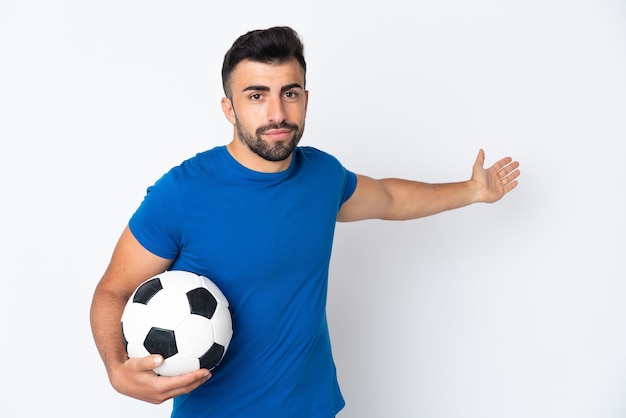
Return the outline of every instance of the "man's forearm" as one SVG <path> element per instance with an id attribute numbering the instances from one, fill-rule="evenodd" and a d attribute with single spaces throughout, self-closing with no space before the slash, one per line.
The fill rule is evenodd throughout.
<path id="1" fill-rule="evenodd" d="M 399 179 L 381 179 L 380 183 L 385 189 L 390 197 L 390 203 L 386 212 L 381 218 L 391 220 L 400 220 L 415 219 L 466 206 L 479 201 L 478 189 L 472 180 L 452 183 L 433 184 Z"/>
<path id="2" fill-rule="evenodd" d="M 101 357 L 108 372 L 112 365 L 122 363 L 127 359 L 126 354 L 121 333 L 120 319 L 126 300 L 123 296 L 103 289 L 99 285 L 94 294 L 90 314 L 90 321 L 94 340 Z"/>

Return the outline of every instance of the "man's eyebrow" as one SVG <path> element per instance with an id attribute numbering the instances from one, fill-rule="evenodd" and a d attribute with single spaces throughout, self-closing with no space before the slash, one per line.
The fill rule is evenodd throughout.
<path id="1" fill-rule="evenodd" d="M 248 86 L 242 90 L 243 92 L 248 91 L 270 91 L 270 88 L 268 86 L 258 85 L 250 85 L 252 86 Z M 282 93 L 291 89 L 296 88 L 303 89 L 302 85 L 301 84 L 296 82 L 297 83 L 292 83 L 281 87 L 281 93 Z"/>
<path id="2" fill-rule="evenodd" d="M 268 91 L 270 90 L 269 87 L 260 85 L 252 85 L 247 87 L 242 90 L 243 92 L 248 91 Z"/>
<path id="3" fill-rule="evenodd" d="M 303 87 L 298 83 L 293 83 L 286 85 L 281 88 L 281 93 L 283 93 L 286 91 L 296 88 L 303 89 Z"/>

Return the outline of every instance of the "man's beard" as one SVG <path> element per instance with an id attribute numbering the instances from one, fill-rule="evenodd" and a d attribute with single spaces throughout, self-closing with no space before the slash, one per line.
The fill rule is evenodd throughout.
<path id="1" fill-rule="evenodd" d="M 242 142 L 253 152 L 264 159 L 268 161 L 278 162 L 287 159 L 298 144 L 303 134 L 304 126 L 301 128 L 297 125 L 284 122 L 262 126 L 256 130 L 255 135 L 253 135 L 242 127 L 237 118 L 236 125 L 238 135 Z M 261 134 L 273 129 L 290 129 L 292 132 L 292 138 L 282 141 L 278 141 L 273 144 L 263 140 Z"/>

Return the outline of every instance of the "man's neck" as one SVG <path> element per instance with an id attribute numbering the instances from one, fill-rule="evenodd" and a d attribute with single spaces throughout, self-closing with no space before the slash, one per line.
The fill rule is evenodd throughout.
<path id="1" fill-rule="evenodd" d="M 231 143 L 227 144 L 227 149 L 233 158 L 243 166 L 251 170 L 259 172 L 272 173 L 284 171 L 288 169 L 291 163 L 292 155 L 290 155 L 287 159 L 280 161 L 270 161 L 261 157 L 252 151 L 238 139 L 234 138 Z"/>

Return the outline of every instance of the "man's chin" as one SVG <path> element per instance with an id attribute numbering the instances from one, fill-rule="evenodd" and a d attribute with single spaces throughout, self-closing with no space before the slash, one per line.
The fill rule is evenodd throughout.
<path id="1" fill-rule="evenodd" d="M 293 147 L 291 150 L 283 148 L 279 150 L 274 149 L 269 152 L 257 152 L 257 155 L 268 161 L 275 162 L 280 162 L 285 160 L 290 157 L 293 151 Z"/>

